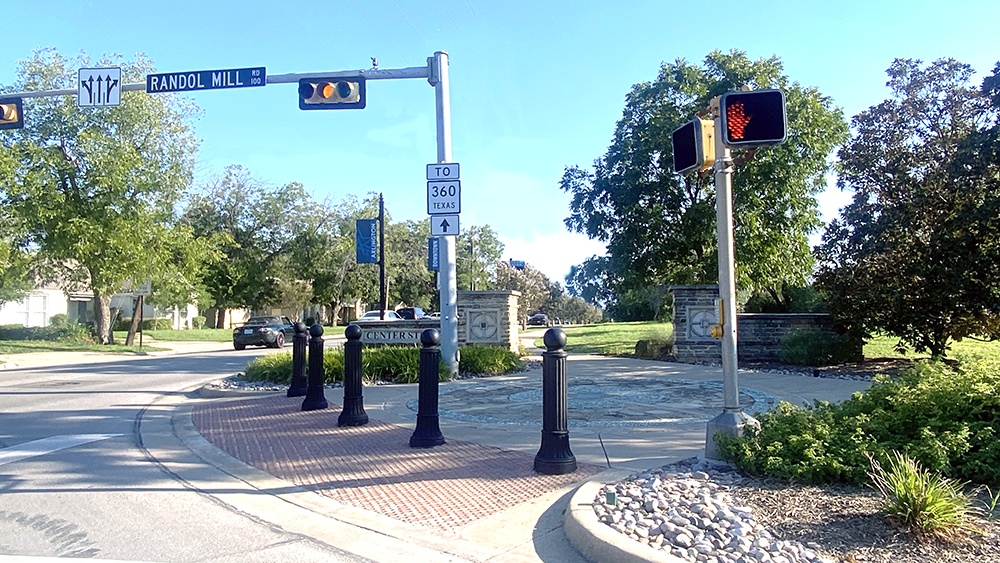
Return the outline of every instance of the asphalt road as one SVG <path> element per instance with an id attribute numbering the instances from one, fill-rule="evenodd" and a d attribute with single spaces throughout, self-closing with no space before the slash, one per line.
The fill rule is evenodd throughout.
<path id="1" fill-rule="evenodd" d="M 209 495 L 189 489 L 175 473 L 149 455 L 146 445 L 141 443 L 139 429 L 153 418 L 171 416 L 164 403 L 210 380 L 242 371 L 249 359 L 272 351 L 261 349 L 166 356 L 77 365 L 0 371 L 0 561 L 6 555 L 71 557 L 172 562 L 284 561 L 307 562 L 368 561 L 307 537 L 282 531 L 244 514 Z M 183 448 L 168 431 L 154 437 L 159 452 L 176 450 L 179 462 Z"/>

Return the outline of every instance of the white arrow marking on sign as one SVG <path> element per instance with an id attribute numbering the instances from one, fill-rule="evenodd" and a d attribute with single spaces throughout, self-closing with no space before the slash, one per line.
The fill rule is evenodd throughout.
<path id="1" fill-rule="evenodd" d="M 459 215 L 437 215 L 432 217 L 431 224 L 431 236 L 453 236 L 458 234 L 459 230 Z"/>
<path id="2" fill-rule="evenodd" d="M 33 441 L 6 448 L 0 450 L 0 466 L 25 459 L 42 455 L 114 437 L 122 436 L 122 434 L 84 434 L 82 435 L 60 435 Z"/>

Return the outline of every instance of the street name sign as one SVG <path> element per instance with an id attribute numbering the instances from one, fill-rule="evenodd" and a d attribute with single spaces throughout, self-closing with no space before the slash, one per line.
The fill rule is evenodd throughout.
<path id="1" fill-rule="evenodd" d="M 431 236 L 456 236 L 459 232 L 459 215 L 436 215 L 431 217 Z"/>
<path id="2" fill-rule="evenodd" d="M 435 215 L 456 214 L 461 212 L 461 185 L 459 180 L 452 181 L 427 181 L 427 213 L 430 215 Z"/>
<path id="3" fill-rule="evenodd" d="M 460 177 L 459 163 L 435 163 L 426 165 L 426 180 L 458 180 Z"/>
<path id="4" fill-rule="evenodd" d="M 249 68 L 195 71 L 154 74 L 146 75 L 146 93 L 157 93 L 250 87 L 265 86 L 266 82 L 266 67 L 253 67 Z"/>
<path id="5" fill-rule="evenodd" d="M 121 89 L 121 68 L 116 66 L 111 68 L 81 68 L 78 72 L 78 107 L 107 107 L 120 105 Z"/>

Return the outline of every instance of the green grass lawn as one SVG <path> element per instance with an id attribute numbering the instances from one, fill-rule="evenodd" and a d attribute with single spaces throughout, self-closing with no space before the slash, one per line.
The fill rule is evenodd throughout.
<path id="1" fill-rule="evenodd" d="M 635 343 L 640 340 L 655 340 L 668 341 L 673 339 L 673 323 L 649 322 L 623 322 L 567 327 L 562 327 L 567 336 L 566 352 L 575 353 L 598 354 L 609 355 L 627 354 L 635 352 Z M 542 338 L 537 338 L 534 343 L 537 348 L 545 349 Z"/>
<path id="2" fill-rule="evenodd" d="M 51 341 L 20 341 L 6 340 L 0 342 L 0 353 L 5 355 L 27 353 L 58 351 L 85 351 L 112 354 L 133 354 L 139 352 L 162 351 L 166 348 L 145 345 L 140 349 L 138 345 L 128 347 L 123 344 L 107 345 L 88 344 Z M 124 342 L 124 338 L 115 341 Z"/>
<path id="3" fill-rule="evenodd" d="M 178 341 L 219 342 L 231 342 L 233 333 L 232 329 L 193 329 L 189 330 L 150 330 L 144 331 L 145 337 L 149 337 L 155 340 L 164 341 Z"/>
<path id="4" fill-rule="evenodd" d="M 966 338 L 959 342 L 952 342 L 950 349 L 946 353 L 946 358 L 966 360 L 981 359 L 1000 363 L 1000 341 L 978 341 L 970 338 Z M 903 355 L 893 350 L 899 339 L 892 337 L 880 336 L 874 338 L 864 345 L 864 355 L 866 359 L 881 358 L 895 358 L 926 359 L 930 357 L 928 353 L 916 354 L 912 350 Z"/>

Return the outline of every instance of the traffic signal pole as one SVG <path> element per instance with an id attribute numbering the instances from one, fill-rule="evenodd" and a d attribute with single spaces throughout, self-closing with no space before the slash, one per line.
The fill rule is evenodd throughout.
<path id="1" fill-rule="evenodd" d="M 714 98 L 711 109 L 715 122 L 715 179 L 717 219 L 719 282 L 719 295 L 723 305 L 719 309 L 722 334 L 722 360 L 724 391 L 724 412 L 708 422 L 707 429 L 705 457 L 712 459 L 719 458 L 714 436 L 718 433 L 733 436 L 742 436 L 746 424 L 756 425 L 757 421 L 743 413 L 739 405 L 736 301 L 732 193 L 732 177 L 734 165 L 730 150 L 723 142 L 721 113 L 718 98 Z"/>
<path id="2" fill-rule="evenodd" d="M 442 263 L 438 278 L 441 310 L 441 350 L 442 358 L 452 376 L 456 376 L 458 372 L 459 357 L 458 340 L 456 253 L 456 236 L 442 236 L 440 240 Z M 439 163 L 452 162 L 452 155 L 448 55 L 445 51 L 438 51 L 428 60 L 430 73 L 428 80 L 435 88 L 436 113 L 437 159 Z"/>

